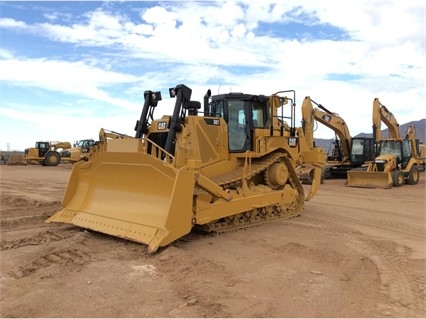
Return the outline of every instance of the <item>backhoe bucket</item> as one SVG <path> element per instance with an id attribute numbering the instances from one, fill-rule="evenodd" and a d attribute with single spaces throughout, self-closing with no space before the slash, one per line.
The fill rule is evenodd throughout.
<path id="1" fill-rule="evenodd" d="M 45 222 L 60 222 L 73 224 L 85 228 L 142 243 L 147 244 L 150 252 L 156 251 L 159 246 L 164 246 L 190 232 L 192 225 L 192 212 L 194 185 L 194 172 L 186 168 L 177 169 L 164 161 L 141 152 L 135 144 L 141 141 L 129 139 L 127 143 L 134 146 L 132 151 L 121 151 L 107 150 L 98 154 L 88 162 L 79 162 L 74 165 L 68 185 L 62 201 L 63 209 L 52 216 Z M 107 143 L 114 144 L 114 140 Z"/>
<path id="2" fill-rule="evenodd" d="M 347 186 L 354 187 L 378 188 L 382 188 L 386 189 L 391 188 L 393 183 L 391 173 L 387 172 L 367 171 L 355 170 L 351 170 L 347 172 Z"/>

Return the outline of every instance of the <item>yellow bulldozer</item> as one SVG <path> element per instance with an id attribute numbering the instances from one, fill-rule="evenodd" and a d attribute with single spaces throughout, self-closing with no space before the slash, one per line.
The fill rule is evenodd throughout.
<path id="1" fill-rule="evenodd" d="M 61 158 L 60 151 L 64 149 L 71 148 L 71 142 L 47 141 L 37 141 L 34 148 L 29 148 L 25 149 L 24 154 L 24 160 L 28 163 L 35 163 L 40 164 L 44 166 L 57 166 L 61 162 Z"/>
<path id="2" fill-rule="evenodd" d="M 414 125 L 409 125 L 405 138 L 400 138 L 399 125 L 394 116 L 385 106 L 381 104 L 378 98 L 375 98 L 373 102 L 373 133 L 377 146 L 377 157 L 365 168 L 355 169 L 348 172 L 347 186 L 354 187 L 388 188 L 401 186 L 405 183 L 413 185 L 418 183 L 419 179 L 419 171 L 423 170 L 424 162 L 418 153 L 418 144 L 416 140 L 416 134 Z M 389 138 L 385 139 L 381 137 L 381 123 L 382 121 L 389 127 Z"/>
<path id="3" fill-rule="evenodd" d="M 89 161 L 75 163 L 62 202 L 63 209 L 49 218 L 46 222 L 63 222 L 149 245 L 147 251 L 152 252 L 177 240 L 195 228 L 207 231 L 220 232 L 252 226 L 280 218 L 288 219 L 300 215 L 306 200 L 310 200 L 319 188 L 322 167 L 325 162 L 325 154 L 322 149 L 314 148 L 300 127 L 295 127 L 295 90 L 281 91 L 269 96 L 238 93 L 231 93 L 212 96 L 209 89 L 204 97 L 204 107 L 202 112 L 200 102 L 191 100 L 192 89 L 182 84 L 169 89 L 170 98 L 176 98 L 173 114 L 154 120 L 153 114 L 161 97 L 161 92 L 144 91 L 145 102 L 140 117 L 136 124 L 134 138 L 110 133 L 90 152 Z M 315 167 L 314 181 L 306 198 L 304 189 L 296 174 L 295 166 L 303 162 L 312 163 Z"/>

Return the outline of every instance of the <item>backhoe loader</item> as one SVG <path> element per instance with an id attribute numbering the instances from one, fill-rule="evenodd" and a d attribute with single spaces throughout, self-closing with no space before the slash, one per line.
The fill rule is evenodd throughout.
<path id="1" fill-rule="evenodd" d="M 327 160 L 323 170 L 323 179 L 334 178 L 347 178 L 347 172 L 354 168 L 360 167 L 364 164 L 372 161 L 375 155 L 374 148 L 374 139 L 365 137 L 351 137 L 347 124 L 338 114 L 330 111 L 322 105 L 316 102 L 308 96 L 304 99 L 302 106 L 302 126 L 306 136 L 313 136 L 314 124 L 314 120 L 333 130 L 336 135 L 335 145 L 333 154 L 327 156 Z M 299 177 L 303 183 L 309 184 L 312 182 L 313 166 L 305 164 L 297 167 Z M 317 105 L 314 109 L 313 104 Z"/>
<path id="2" fill-rule="evenodd" d="M 413 125 L 409 125 L 405 138 L 400 138 L 399 125 L 394 116 L 385 106 L 381 104 L 378 98 L 375 98 L 373 102 L 373 133 L 377 146 L 377 152 L 378 156 L 368 165 L 366 170 L 359 169 L 355 169 L 348 172 L 347 186 L 354 187 L 390 188 L 393 186 L 399 187 L 405 183 L 413 185 L 418 183 L 419 179 L 419 172 L 422 168 L 424 164 L 419 155 L 417 149 L 415 128 Z M 382 121 L 389 127 L 389 138 L 383 139 L 381 135 L 381 123 Z"/>
<path id="3" fill-rule="evenodd" d="M 154 120 L 153 114 L 161 97 L 161 92 L 144 91 L 145 101 L 140 118 L 136 123 L 134 138 L 112 135 L 102 139 L 90 154 L 89 161 L 75 163 L 62 202 L 63 209 L 48 219 L 47 222 L 64 222 L 148 245 L 148 251 L 152 252 L 177 240 L 195 228 L 207 231 L 222 232 L 256 225 L 277 219 L 287 219 L 300 215 L 306 201 L 311 199 L 318 190 L 322 166 L 325 162 L 325 154 L 321 149 L 313 147 L 301 128 L 295 126 L 295 90 L 280 91 L 270 96 L 234 93 L 211 96 L 209 89 L 204 97 L 203 110 L 200 102 L 191 100 L 192 89 L 182 84 L 168 90 L 170 97 L 176 99 L 173 114 Z M 295 172 L 295 166 L 306 161 L 315 165 L 314 181 L 307 196 Z"/>
<path id="4" fill-rule="evenodd" d="M 59 152 L 62 148 L 63 149 L 71 148 L 71 142 L 47 142 L 39 141 L 35 143 L 35 148 L 29 148 L 25 149 L 24 156 L 24 160 L 28 163 L 35 162 L 44 166 L 57 166 L 61 161 L 61 156 Z"/>

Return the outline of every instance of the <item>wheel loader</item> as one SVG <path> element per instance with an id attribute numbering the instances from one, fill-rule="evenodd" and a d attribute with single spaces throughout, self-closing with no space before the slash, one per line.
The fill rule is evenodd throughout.
<path id="1" fill-rule="evenodd" d="M 418 183 L 419 179 L 419 171 L 422 170 L 424 163 L 417 151 L 418 150 L 414 125 L 409 125 L 405 138 L 400 138 L 399 125 L 394 116 L 390 111 L 375 98 L 373 104 L 373 134 L 377 144 L 377 152 L 378 156 L 365 168 L 353 169 L 348 172 L 347 186 L 354 187 L 389 188 L 402 186 L 405 183 L 413 185 Z M 388 126 L 390 137 L 384 140 L 381 135 L 381 124 L 382 120 Z"/>
<path id="2" fill-rule="evenodd" d="M 35 143 L 35 148 L 29 148 L 25 149 L 24 156 L 24 160 L 28 163 L 35 162 L 44 166 L 57 166 L 61 161 L 61 156 L 58 150 L 64 149 L 71 148 L 71 143 L 67 142 L 53 142 L 39 141 Z"/>
<path id="3" fill-rule="evenodd" d="M 140 118 L 136 123 L 134 138 L 111 134 L 102 139 L 91 153 L 89 161 L 75 163 L 62 202 L 63 209 L 46 221 L 67 223 L 145 244 L 150 252 L 174 242 L 195 228 L 199 230 L 220 232 L 249 227 L 281 218 L 286 219 L 300 215 L 306 200 L 310 200 L 317 192 L 320 182 L 321 169 L 325 162 L 325 154 L 322 150 L 314 147 L 301 128 L 295 126 L 295 91 L 281 91 L 269 96 L 238 93 L 231 93 L 212 96 L 209 89 L 204 97 L 203 110 L 200 102 L 191 100 L 192 90 L 182 83 L 169 90 L 170 97 L 176 99 L 173 114 L 154 120 L 153 114 L 161 99 L 161 92 L 144 91 L 145 101 Z M 296 165 L 307 162 L 315 166 L 315 178 L 307 197 L 295 171 Z"/>

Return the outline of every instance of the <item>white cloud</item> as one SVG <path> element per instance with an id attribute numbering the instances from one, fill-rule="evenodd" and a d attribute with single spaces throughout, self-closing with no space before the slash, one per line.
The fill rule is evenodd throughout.
<path id="1" fill-rule="evenodd" d="M 141 2 L 146 6 L 136 17 L 122 10 L 118 2 L 72 18 L 67 12 L 45 14 L 47 22 L 35 23 L 10 17 L 0 18 L 1 32 L 14 32 L 17 36 L 29 34 L 59 47 L 62 43 L 74 49 L 73 62 L 69 61 L 70 55 L 50 57 L 28 57 L 29 52 L 20 52 L 11 43 L 0 50 L 0 80 L 12 85 L 75 95 L 75 100 L 98 101 L 117 108 L 134 112 L 137 119 L 142 102 L 141 93 L 146 89 L 158 90 L 182 83 L 192 87 L 194 99 L 201 100 L 208 87 L 214 92 L 241 91 L 249 93 L 269 94 L 282 89 L 296 89 L 298 96 L 298 106 L 306 94 L 341 115 L 347 122 L 353 134 L 371 131 L 371 110 L 374 97 L 379 97 L 390 109 L 401 123 L 425 118 L 425 16 L 426 4 L 422 1 L 351 1 L 254 1 L 192 2 L 187 1 L 153 5 L 149 2 Z M 319 39 L 310 33 L 316 27 L 343 33 L 339 41 L 332 37 Z M 303 35 L 296 39 L 280 37 L 276 34 L 287 34 L 296 27 L 288 23 L 304 24 Z M 169 112 L 174 102 L 163 99 L 157 114 Z M 317 137 L 332 137 L 329 129 L 318 127 Z M 129 98 L 140 95 L 137 103 Z M 339 81 L 334 77 L 340 76 L 348 79 Z M 91 123 L 101 124 L 95 119 L 91 118 Z M 122 88 L 121 94 L 116 87 Z"/>
<path id="2" fill-rule="evenodd" d="M 21 21 L 17 21 L 13 19 L 9 18 L 0 18 L 0 27 L 7 28 L 22 29 L 26 27 L 26 25 L 25 23 Z"/>
<path id="3" fill-rule="evenodd" d="M 0 60 L 0 80 L 19 86 L 36 87 L 41 89 L 92 98 L 120 108 L 137 109 L 138 105 L 123 99 L 113 97 L 100 88 L 107 88 L 119 84 L 133 84 L 139 80 L 139 77 L 127 74 L 107 71 L 89 66 L 82 62 L 72 62 L 41 59 L 23 59 L 9 58 L 11 59 Z"/>

